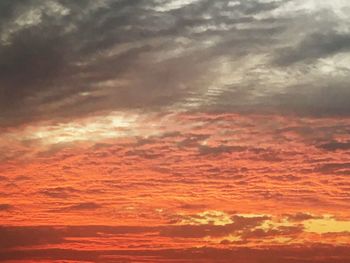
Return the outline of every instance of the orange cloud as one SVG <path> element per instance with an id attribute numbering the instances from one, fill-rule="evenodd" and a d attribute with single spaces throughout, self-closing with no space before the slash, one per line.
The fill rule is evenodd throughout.
<path id="1" fill-rule="evenodd" d="M 23 258 L 40 257 L 47 253 L 53 260 L 65 258 L 69 254 L 66 249 L 72 249 L 70 259 L 81 258 L 81 249 L 88 249 L 91 257 L 120 257 L 119 250 L 142 249 L 140 256 L 148 256 L 148 249 L 160 249 L 162 258 L 165 249 L 175 249 L 170 256 L 175 257 L 177 249 L 203 248 L 200 253 L 208 253 L 204 248 L 223 249 L 229 254 L 233 248 L 272 249 L 276 246 L 293 246 L 302 254 L 301 245 L 333 245 L 342 246 L 350 243 L 348 231 L 350 215 L 347 211 L 349 207 L 348 152 L 343 146 L 335 151 L 322 146 L 328 141 L 347 139 L 348 119 L 300 119 L 275 115 L 197 114 L 173 114 L 165 116 L 144 116 L 129 127 L 124 127 L 123 136 L 99 136 L 111 128 L 98 123 L 99 130 L 91 131 L 87 137 L 77 140 L 80 134 L 66 134 L 67 144 L 53 140 L 28 142 L 25 138 L 43 127 L 34 127 L 11 131 L 13 135 L 10 141 L 2 140 L 1 144 L 10 151 L 2 160 L 0 183 L 1 195 L 0 218 L 3 225 L 3 248 L 19 250 L 26 246 Z M 6 258 L 21 259 L 4 251 L 1 257 Z M 47 129 L 57 134 L 64 133 L 55 126 Z M 99 251 L 107 248 L 107 242 L 112 254 Z M 130 130 L 143 126 L 143 131 L 134 132 Z M 125 253 L 125 257 L 134 257 L 130 251 Z M 312 250 L 310 257 L 314 258 L 316 251 Z M 93 118 L 91 122 L 99 122 L 98 118 Z"/>

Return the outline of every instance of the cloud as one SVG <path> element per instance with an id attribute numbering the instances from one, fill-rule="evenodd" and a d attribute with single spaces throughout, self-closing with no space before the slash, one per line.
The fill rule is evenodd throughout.
<path id="1" fill-rule="evenodd" d="M 261 253 L 272 256 L 268 262 L 279 262 L 283 259 L 291 259 L 290 255 L 294 255 L 292 262 L 300 262 L 300 260 L 313 260 L 313 262 L 326 262 L 335 255 L 341 255 L 340 259 L 347 259 L 350 255 L 342 253 L 343 246 L 334 246 L 334 240 L 348 238 L 348 232 L 339 232 L 337 224 L 343 224 L 343 229 L 350 221 L 338 221 L 330 217 L 315 216 L 305 213 L 300 213 L 278 216 L 246 214 L 230 214 L 219 211 L 207 211 L 195 214 L 184 214 L 172 215 L 177 219 L 170 224 L 164 225 L 130 226 L 126 225 L 118 226 L 92 225 L 56 226 L 52 225 L 42 226 L 0 226 L 0 260 L 36 259 L 67 260 L 82 260 L 87 258 L 94 262 L 110 256 L 113 263 L 113 256 L 126 256 L 135 261 L 136 257 L 142 259 L 151 255 L 159 258 L 170 260 L 182 259 L 191 260 L 211 257 L 209 251 L 213 252 L 213 259 L 219 252 L 230 255 L 227 259 L 230 263 L 237 256 L 247 257 L 258 253 L 257 257 L 253 256 L 248 262 L 261 262 Z M 311 235 L 312 229 L 319 229 L 319 225 L 325 229 L 325 222 L 331 224 L 332 231 L 326 234 L 318 236 L 318 240 L 322 240 L 323 244 L 315 242 L 316 236 Z M 308 247 L 296 245 L 292 241 L 300 238 L 313 241 Z M 259 244 L 264 246 L 256 250 L 247 247 Z M 86 252 L 81 244 L 94 246 Z M 169 245 L 177 243 L 177 247 L 174 251 Z M 205 246 L 198 245 L 194 248 L 192 244 L 201 244 Z M 274 243 L 279 239 L 282 243 Z M 218 241 L 221 245 L 219 250 Z M 126 237 L 128 242 L 124 243 Z M 348 248 L 344 247 L 345 252 Z"/>
<path id="2" fill-rule="evenodd" d="M 86 202 L 82 203 L 74 204 L 70 206 L 68 206 L 62 209 L 64 211 L 82 211 L 87 210 L 87 211 L 91 210 L 95 210 L 100 208 L 102 207 L 101 205 L 94 202 Z"/>
<path id="3" fill-rule="evenodd" d="M 274 108 L 280 110 L 283 114 L 293 113 L 300 116 L 323 117 L 333 117 L 331 116 L 347 117 L 350 112 L 350 108 L 345 98 L 347 98 L 350 94 L 349 90 L 346 83 L 348 79 L 328 79 L 320 78 L 319 80 L 312 83 L 299 84 L 279 94 L 276 94 L 270 97 L 266 97 L 262 103 L 266 106 L 264 107 L 273 111 Z"/>
<path id="4" fill-rule="evenodd" d="M 9 179 L 5 176 L 0 176 L 0 181 L 7 181 Z"/>
<path id="5" fill-rule="evenodd" d="M 349 244 L 349 235 L 344 233 L 323 235 L 305 228 L 307 222 L 323 224 L 325 217 L 316 213 L 323 211 L 343 220 L 328 220 L 325 230 L 337 231 L 337 226 L 347 227 L 349 203 L 349 163 L 346 155 L 349 148 L 349 61 L 349 2 L 341 0 L 325 1 L 316 4 L 315 0 L 239 0 L 235 1 L 189 0 L 101 0 L 45 0 L 11 1 L 5 0 L 0 3 L 0 176 L 1 195 L 0 218 L 7 225 L 0 228 L 0 259 L 19 260 L 80 260 L 100 262 L 158 260 L 169 261 L 214 260 L 224 257 L 230 262 L 333 262 L 350 257 L 339 244 Z M 12 226 L 19 223 L 43 226 Z M 255 251 L 244 247 L 261 247 Z"/>
<path id="6" fill-rule="evenodd" d="M 55 188 L 50 188 L 41 190 L 40 193 L 49 197 L 56 198 L 68 198 L 75 194 L 79 191 L 71 187 L 53 187 Z"/>
<path id="7" fill-rule="evenodd" d="M 316 75 L 324 75 L 315 60 L 347 52 L 348 34 L 337 29 L 345 25 L 335 6 L 330 6 L 311 9 L 296 1 L 293 6 L 298 12 L 287 11 L 291 1 L 231 1 L 226 0 L 219 3 L 203 0 L 185 2 L 177 1 L 169 3 L 161 1 L 124 1 L 108 0 L 97 3 L 93 1 L 52 1 L 34 1 L 6 1 L 2 3 L 2 18 L 0 56 L 1 109 L 3 116 L 0 121 L 4 126 L 30 122 L 36 120 L 69 119 L 95 114 L 102 111 L 127 110 L 165 111 L 170 109 L 189 110 L 193 109 L 235 111 L 262 111 L 266 106 L 267 98 L 273 106 L 281 98 L 274 96 L 282 89 L 287 98 L 293 98 L 293 78 L 310 80 L 302 84 L 311 95 L 317 93 L 317 86 L 323 83 Z M 321 111 L 336 107 L 334 114 L 349 115 L 345 104 L 339 109 L 339 101 L 347 92 L 335 82 L 337 78 L 331 78 L 329 82 L 333 87 L 335 99 L 319 106 Z M 313 107 L 308 103 L 311 97 L 304 99 L 297 97 L 300 109 Z M 316 26 L 315 30 L 308 29 L 300 36 L 295 33 L 295 28 L 301 25 L 305 28 Z M 297 110 L 287 105 L 282 108 L 289 112 Z M 341 72 L 348 78 L 346 62 Z M 274 64 L 285 66 L 288 70 L 277 69 Z M 336 72 L 340 66 L 332 65 L 331 70 Z M 304 12 L 313 12 L 315 18 Z M 301 73 L 305 66 L 309 69 Z M 314 65 L 313 69 L 309 68 L 310 63 Z M 330 97 L 321 95 L 324 100 Z M 295 68 L 296 61 L 301 64 Z M 309 74 L 311 69 L 316 74 Z"/>
<path id="8" fill-rule="evenodd" d="M 6 249 L 15 247 L 28 246 L 32 246 L 44 244 L 55 244 L 62 243 L 64 240 L 60 233 L 51 227 L 50 226 L 46 227 L 7 227 L 1 226 L 0 229 L 1 236 L 0 239 L 0 244 L 2 249 Z"/>
<path id="9" fill-rule="evenodd" d="M 192 238 L 215 237 L 224 237 L 229 235 L 234 234 L 240 231 L 253 228 L 262 224 L 269 217 L 255 217 L 247 218 L 239 216 L 233 216 L 233 223 L 229 223 L 221 225 L 217 225 L 214 220 L 220 220 L 220 218 L 212 218 L 213 222 L 209 217 L 209 219 L 205 218 L 211 214 L 205 214 L 203 218 L 196 218 L 200 221 L 205 221 L 209 220 L 209 223 L 205 224 L 178 225 L 170 226 L 164 228 L 160 230 L 160 235 L 174 238 L 178 237 L 187 238 Z M 203 217 L 200 214 L 199 217 Z M 197 215 L 193 217 L 198 217 Z"/>
<path id="10" fill-rule="evenodd" d="M 296 222 L 301 222 L 307 220 L 314 219 L 318 219 L 319 217 L 306 213 L 298 212 L 300 213 L 297 213 L 293 215 L 287 215 L 289 221 Z"/>
<path id="11" fill-rule="evenodd" d="M 3 211 L 8 211 L 14 208 L 13 207 L 13 206 L 9 204 L 0 204 L 0 212 Z"/>
<path id="12" fill-rule="evenodd" d="M 328 143 L 320 145 L 319 147 L 327 151 L 332 151 L 345 150 L 349 150 L 350 148 L 350 142 L 343 142 L 333 141 Z"/>
<path id="13" fill-rule="evenodd" d="M 237 241 L 242 244 L 243 243 L 248 241 L 246 240 L 255 239 L 263 239 L 267 240 L 270 238 L 277 238 L 275 237 L 281 238 L 285 237 L 288 238 L 292 238 L 303 233 L 303 227 L 301 226 L 279 226 L 278 228 L 266 230 L 262 229 L 257 229 L 250 231 L 246 231 L 241 237 L 243 241 Z"/>
<path id="14" fill-rule="evenodd" d="M 276 263 L 281 262 L 296 263 L 305 262 L 326 263 L 330 262 L 339 263 L 345 262 L 350 257 L 347 246 L 337 246 L 339 247 L 316 245 L 315 246 L 303 248 L 299 247 L 286 247 L 258 249 L 241 248 L 235 249 L 206 248 L 176 249 L 167 249 L 147 251 L 143 250 L 99 250 L 83 250 L 61 249 L 47 249 L 27 250 L 7 252 L 0 254 L 1 259 L 6 260 L 23 260 L 43 258 L 53 260 L 72 260 L 100 262 L 102 258 L 104 262 L 124 261 L 128 262 L 152 259 L 157 261 L 166 260 L 186 262 L 193 262 L 194 259 L 200 261 L 207 260 L 216 261 L 219 257 L 222 262 L 238 262 L 242 261 L 252 263 Z"/>
<path id="15" fill-rule="evenodd" d="M 273 63 L 275 63 L 280 66 L 288 66 L 292 64 L 300 62 L 304 62 L 308 63 L 321 58 L 326 58 L 337 53 L 347 52 L 350 51 L 350 34 L 344 34 L 333 32 L 325 33 L 317 32 L 306 36 L 296 47 L 291 47 L 283 49 L 277 52 L 280 53 Z"/>
<path id="16" fill-rule="evenodd" d="M 316 170 L 322 173 L 332 175 L 332 174 L 347 175 L 350 173 L 350 163 L 343 162 L 341 163 L 332 163 L 328 162 L 330 163 L 326 163 L 319 166 Z"/>
<path id="17" fill-rule="evenodd" d="M 213 147 L 212 147 L 205 145 L 200 145 L 199 148 L 199 153 L 202 155 L 212 155 L 216 156 L 222 154 L 234 152 L 238 152 L 245 151 L 246 149 L 245 147 L 235 146 L 229 146 L 221 145 Z"/>

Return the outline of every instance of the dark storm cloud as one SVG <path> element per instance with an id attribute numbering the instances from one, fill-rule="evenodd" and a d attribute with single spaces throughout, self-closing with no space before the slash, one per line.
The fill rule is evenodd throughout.
<path id="1" fill-rule="evenodd" d="M 345 33 L 338 33 L 329 25 L 327 33 L 322 33 L 322 28 L 315 32 L 306 31 L 302 39 L 294 39 L 295 45 L 287 45 L 291 39 L 297 37 L 292 29 L 303 21 L 311 25 L 316 22 L 301 12 L 293 16 L 277 16 L 271 14 L 292 0 L 264 2 L 256 0 L 244 1 L 211 1 L 205 0 L 193 1 L 186 4 L 179 1 L 125 1 L 121 0 L 91 1 L 1 1 L 0 54 L 0 123 L 5 126 L 42 119 L 70 118 L 94 113 L 101 110 L 133 109 L 157 110 L 161 108 L 182 107 L 186 110 L 193 101 L 207 109 L 233 111 L 242 110 L 259 111 L 262 103 L 257 94 L 262 93 L 276 100 L 270 81 L 264 81 L 254 68 L 262 67 L 266 70 L 271 70 L 277 65 L 309 64 L 317 59 L 348 51 L 350 37 Z M 216 78 L 225 77 L 217 68 L 222 60 L 246 64 L 261 56 L 271 57 L 273 61 L 266 61 L 238 73 L 235 65 L 225 74 L 243 76 L 239 84 L 219 84 Z M 327 111 L 339 104 L 336 98 L 325 105 L 320 103 L 320 111 Z M 346 90 L 334 84 L 334 94 L 339 94 L 340 99 L 347 95 Z M 348 107 L 335 109 L 335 114 L 349 115 Z M 313 108 L 306 101 L 300 100 L 300 108 Z M 215 84 L 218 95 L 208 92 L 208 87 Z M 291 93 L 287 82 L 285 86 L 286 98 Z M 338 18 L 333 14 L 331 24 L 336 24 Z M 313 79 L 313 87 L 319 85 L 319 80 Z M 295 110 L 286 105 L 286 112 Z M 331 18 L 320 16 L 321 21 Z M 275 108 L 275 101 L 269 103 Z"/>

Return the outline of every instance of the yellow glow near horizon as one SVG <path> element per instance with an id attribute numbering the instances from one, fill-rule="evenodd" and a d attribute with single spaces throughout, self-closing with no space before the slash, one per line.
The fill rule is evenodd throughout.
<path id="1" fill-rule="evenodd" d="M 202 225 L 208 224 L 219 225 L 225 225 L 233 223 L 233 221 L 230 216 L 230 215 L 222 211 L 219 211 L 214 210 L 210 211 L 206 211 L 199 213 L 196 214 L 192 216 L 187 217 L 181 220 L 181 224 Z"/>
<path id="2" fill-rule="evenodd" d="M 304 225 L 305 227 L 305 231 L 308 232 L 313 232 L 319 234 L 332 233 L 336 233 L 349 232 L 350 234 L 350 221 L 339 221 L 329 216 L 321 219 L 313 219 L 305 221 Z"/>

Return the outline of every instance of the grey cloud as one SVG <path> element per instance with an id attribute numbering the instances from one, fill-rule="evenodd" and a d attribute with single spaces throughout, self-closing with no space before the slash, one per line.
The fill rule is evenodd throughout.
<path id="1" fill-rule="evenodd" d="M 333 141 L 331 142 L 320 145 L 319 144 L 319 148 L 329 151 L 347 150 L 350 150 L 350 142 L 343 142 Z"/>
<path id="2" fill-rule="evenodd" d="M 221 96 L 217 98 L 216 102 L 213 106 L 209 106 L 209 110 L 222 112 L 229 111 L 233 111 L 243 113 L 254 113 L 267 114 L 277 112 L 280 114 L 289 115 L 309 116 L 318 117 L 332 117 L 336 116 L 343 117 L 349 116 L 350 112 L 350 105 L 347 100 L 350 96 L 350 90 L 348 86 L 348 82 L 349 78 L 334 78 L 318 77 L 308 81 L 300 81 L 300 84 L 295 85 L 285 86 L 282 91 L 264 91 L 261 95 L 257 96 L 254 94 L 259 91 L 256 87 L 249 89 L 241 88 L 225 91 Z"/>
<path id="3" fill-rule="evenodd" d="M 346 162 L 344 163 L 327 163 L 323 164 L 316 168 L 316 170 L 324 174 L 331 175 L 349 175 L 350 173 L 350 163 L 346 163 Z"/>
<path id="4" fill-rule="evenodd" d="M 218 155 L 226 153 L 237 152 L 241 152 L 247 150 L 246 147 L 236 146 L 230 146 L 222 145 L 214 147 L 212 147 L 204 145 L 200 145 L 198 148 L 199 150 L 199 154 L 204 155 Z"/>
<path id="5" fill-rule="evenodd" d="M 299 43 L 295 46 L 285 45 L 295 36 L 294 27 L 303 22 L 312 26 L 317 22 L 302 12 L 290 17 L 277 17 L 270 14 L 290 1 L 263 2 L 258 0 L 239 1 L 233 6 L 228 0 L 218 1 L 201 0 L 170 10 L 162 9 L 167 3 L 160 1 L 123 1 L 111 0 L 102 2 L 57 0 L 53 1 L 1 1 L 0 87 L 0 125 L 11 125 L 45 119 L 68 119 L 95 113 L 104 110 L 167 110 L 175 108 L 189 109 L 192 102 L 198 103 L 200 110 L 247 111 L 261 111 L 267 107 L 276 110 L 276 104 L 285 98 L 275 94 L 274 88 L 269 81 L 263 80 L 260 70 L 273 70 L 276 64 L 287 66 L 293 72 L 289 65 L 299 62 L 303 64 L 348 50 L 350 37 L 344 33 L 336 33 L 333 26 L 327 26 L 327 33 L 321 33 L 323 23 L 313 32 L 306 31 L 302 39 L 292 41 Z M 348 115 L 348 109 L 342 98 L 348 94 L 341 84 L 334 83 L 332 78 L 329 83 L 334 87 L 334 99 L 321 104 L 316 110 Z M 238 84 L 221 84 L 217 81 L 223 73 L 217 68 L 221 59 L 233 63 L 231 73 L 227 72 L 225 78 L 231 75 L 244 75 Z M 307 100 L 302 100 L 296 105 L 281 106 L 285 112 L 295 112 L 297 107 L 301 113 L 314 110 Z M 272 61 L 259 63 L 236 74 L 241 64 L 249 63 L 260 57 L 272 57 Z M 336 25 L 338 17 L 320 14 L 320 19 Z M 312 87 L 304 86 L 312 94 L 318 92 L 319 79 L 313 79 Z M 285 83 L 286 97 L 293 96 L 293 90 Z M 211 85 L 217 85 L 216 91 L 208 92 Z M 327 96 L 319 95 L 326 101 Z M 30 16 L 31 12 L 37 16 Z"/>
<path id="6" fill-rule="evenodd" d="M 347 99 L 350 97 L 350 90 L 348 86 L 347 80 L 328 80 L 320 78 L 318 83 L 307 83 L 293 87 L 283 93 L 272 96 L 263 102 L 268 107 L 275 107 L 281 111 L 286 113 L 291 112 L 303 115 L 323 117 L 324 116 L 348 116 L 350 113 L 350 106 Z"/>
<path id="7" fill-rule="evenodd" d="M 0 121 L 4 124 L 14 124 L 38 119 L 58 117 L 71 117 L 93 113 L 99 110 L 151 108 L 166 107 L 191 96 L 192 92 L 205 83 L 197 83 L 198 79 L 210 69 L 210 61 L 198 53 L 197 46 L 205 39 L 215 35 L 222 37 L 218 31 L 194 35 L 192 29 L 209 26 L 216 28 L 218 24 L 232 24 L 252 21 L 253 17 L 244 17 L 276 6 L 255 1 L 241 2 L 239 6 L 230 9 L 238 15 L 229 18 L 221 13 L 228 8 L 229 0 L 218 3 L 203 0 L 182 8 L 165 12 L 158 12 L 152 8 L 156 8 L 159 3 L 150 1 L 106 1 L 107 5 L 99 4 L 93 1 L 60 1 L 40 2 L 30 1 L 25 3 L 18 1 L 2 1 L 5 23 L 1 30 L 1 35 L 7 37 L 7 42 L 0 45 L 0 56 L 1 112 Z M 162 56 L 162 52 L 171 52 L 183 48 L 186 53 L 158 62 L 154 58 Z M 30 11 L 38 13 L 39 21 L 29 21 L 34 17 L 27 17 L 23 25 L 12 29 L 18 19 L 23 19 Z M 180 37 L 193 43 L 192 47 L 171 41 L 175 37 Z M 203 19 L 204 14 L 211 15 L 212 19 Z M 66 10 L 59 13 L 58 8 Z"/>
<path id="8" fill-rule="evenodd" d="M 37 24 L 24 26 L 10 36 L 10 44 L 0 46 L 1 68 L 0 82 L 2 87 L 1 92 L 1 109 L 3 114 L 2 122 L 15 122 L 24 119 L 39 118 L 44 114 L 55 116 L 65 115 L 84 114 L 102 107 L 103 102 L 99 103 L 104 95 L 98 95 L 91 97 L 79 96 L 83 92 L 89 92 L 102 82 L 118 78 L 121 74 L 126 72 L 132 75 L 138 73 L 130 69 L 136 62 L 138 54 L 145 51 L 141 44 L 141 50 L 131 48 L 117 55 L 102 58 L 99 54 L 118 44 L 145 39 L 142 35 L 147 31 L 137 29 L 137 25 L 141 26 L 142 21 L 137 21 L 141 11 L 136 8 L 142 1 L 134 1 L 130 4 L 123 1 L 113 1 L 110 6 L 97 8 L 90 14 L 86 15 L 81 11 L 93 5 L 93 1 L 78 2 L 62 1 L 64 7 L 70 10 L 70 14 L 53 20 L 51 15 L 42 10 L 41 22 Z M 118 106 L 118 99 L 122 103 L 125 99 L 140 91 L 132 91 L 130 87 L 121 87 L 114 97 Z M 14 13 L 12 19 L 18 19 L 19 11 L 25 12 L 41 8 L 32 2 L 22 5 Z M 135 27 L 135 30 L 123 30 L 127 26 Z M 128 107 L 128 101 L 125 105 L 119 105 L 119 107 Z M 129 100 L 130 104 L 138 103 L 137 98 L 135 102 Z M 91 63 L 85 61 L 90 59 L 96 60 Z M 6 27 L 2 33 L 6 34 Z M 104 98 L 109 98 L 108 93 Z"/>
<path id="9" fill-rule="evenodd" d="M 318 32 L 308 35 L 295 47 L 290 47 L 281 49 L 277 54 L 278 54 L 274 61 L 277 65 L 282 66 L 288 66 L 295 63 L 300 62 L 305 62 L 307 63 L 320 58 L 325 58 L 331 55 L 342 52 L 346 51 L 350 51 L 350 34 L 342 34 L 330 31 L 332 32 L 324 33 Z"/>

